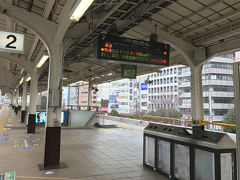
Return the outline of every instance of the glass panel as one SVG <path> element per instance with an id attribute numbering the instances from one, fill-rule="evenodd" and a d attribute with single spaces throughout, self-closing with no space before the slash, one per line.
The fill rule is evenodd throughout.
<path id="1" fill-rule="evenodd" d="M 146 142 L 145 145 L 145 163 L 153 167 L 155 167 L 155 139 L 150 137 L 145 137 Z"/>
<path id="2" fill-rule="evenodd" d="M 168 174 L 170 174 L 170 142 L 159 140 L 158 139 L 159 154 L 158 165 L 158 169 L 159 169 Z"/>
<path id="3" fill-rule="evenodd" d="M 175 158 L 175 162 L 174 173 L 176 178 L 183 180 L 190 180 L 190 162 L 189 147 L 183 145 L 175 144 L 174 147 Z"/>
<path id="4" fill-rule="evenodd" d="M 223 153 L 220 155 L 221 161 L 221 179 L 233 180 L 232 179 L 232 172 L 233 174 L 232 170 L 233 166 L 232 159 L 232 154 L 230 153 Z"/>
<path id="5" fill-rule="evenodd" d="M 215 179 L 215 172 L 214 157 L 214 153 L 213 153 L 198 149 L 195 149 L 195 179 L 200 180 L 211 180 Z"/>

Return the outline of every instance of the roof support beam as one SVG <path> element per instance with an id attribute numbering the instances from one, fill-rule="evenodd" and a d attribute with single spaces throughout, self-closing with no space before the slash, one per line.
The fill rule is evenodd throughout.
<path id="1" fill-rule="evenodd" d="M 189 65 L 193 65 L 194 53 L 196 51 L 196 47 L 180 38 L 178 38 L 158 28 L 156 31 L 156 33 L 158 37 L 161 42 L 170 44 L 173 48 L 177 50 L 184 58 L 188 64 Z M 159 24 L 157 22 L 153 24 L 149 21 L 144 21 L 138 26 L 140 27 L 144 30 L 147 30 L 149 33 L 149 35 L 155 33 L 153 28 L 154 24 Z"/>
<path id="2" fill-rule="evenodd" d="M 34 69 L 34 64 L 31 62 L 27 61 L 25 57 L 22 56 L 20 57 L 8 54 L 4 52 L 0 52 L 0 57 L 1 59 L 10 61 L 15 63 L 21 66 L 30 74 L 32 74 L 32 70 Z"/>
<path id="3" fill-rule="evenodd" d="M 43 18 L 46 19 L 48 18 L 55 2 L 55 0 L 47 0 L 47 1 L 43 14 Z M 27 60 L 28 58 L 29 62 L 35 49 L 39 40 L 39 38 L 40 37 L 36 36 L 33 43 L 32 47 L 28 55 Z"/>
<path id="4" fill-rule="evenodd" d="M 186 36 L 193 33 L 201 30 L 215 24 L 223 21 L 229 18 L 231 18 L 235 16 L 240 15 L 240 10 L 236 10 L 224 16 L 218 18 L 210 22 L 208 22 L 204 24 L 199 27 L 196 27 L 196 28 L 185 33 L 184 34 L 183 36 Z"/>
<path id="5" fill-rule="evenodd" d="M 238 37 L 227 41 L 223 41 L 218 44 L 210 46 L 206 48 L 207 52 L 207 57 L 206 61 L 216 56 L 220 56 L 219 55 L 228 53 L 240 50 L 240 37 Z"/>

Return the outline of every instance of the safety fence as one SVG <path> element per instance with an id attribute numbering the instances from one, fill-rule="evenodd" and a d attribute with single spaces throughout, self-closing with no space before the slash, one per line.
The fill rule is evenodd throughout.
<path id="1" fill-rule="evenodd" d="M 121 117 L 131 118 L 143 120 L 148 121 L 152 121 L 161 123 L 166 124 L 177 125 L 181 126 L 190 127 L 192 126 L 192 120 L 183 119 L 177 118 L 164 117 L 158 116 L 147 115 L 141 116 L 135 116 L 121 115 Z M 236 125 L 232 124 L 219 123 L 211 122 L 203 120 L 202 120 L 198 122 L 200 123 L 198 124 L 204 125 L 207 129 L 207 125 L 212 125 L 213 127 L 213 129 L 220 129 L 218 128 L 214 128 L 214 126 L 216 126 L 220 127 L 222 133 L 224 129 L 224 127 L 229 128 L 235 129 L 236 127 Z"/>

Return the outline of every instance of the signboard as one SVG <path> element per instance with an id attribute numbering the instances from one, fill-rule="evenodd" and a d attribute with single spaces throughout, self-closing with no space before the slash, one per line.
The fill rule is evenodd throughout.
<path id="1" fill-rule="evenodd" d="M 100 34 L 98 37 L 97 46 L 96 58 L 98 59 L 116 61 L 114 62 L 119 61 L 119 62 L 129 64 L 129 63 L 137 65 L 142 64 L 160 65 L 167 66 L 169 65 L 169 59 L 170 47 L 168 44 L 158 43 L 153 44 L 148 41 L 139 40 L 104 34 Z"/>
<path id="2" fill-rule="evenodd" d="M 109 101 L 110 100 L 112 101 L 116 99 L 116 95 L 110 95 L 109 97 Z"/>
<path id="3" fill-rule="evenodd" d="M 141 90 L 147 90 L 148 88 L 148 84 L 146 83 L 141 83 Z"/>
<path id="4" fill-rule="evenodd" d="M 236 51 L 238 52 L 235 52 L 235 58 L 236 62 L 239 62 L 240 60 L 240 51 Z"/>
<path id="5" fill-rule="evenodd" d="M 24 34 L 15 33 L 11 32 L 0 31 L 0 51 L 13 52 L 23 52 L 24 50 Z"/>
<path id="6" fill-rule="evenodd" d="M 121 67 L 121 78 L 123 78 L 136 79 L 137 70 L 137 66 L 133 65 L 122 64 Z"/>
<path id="7" fill-rule="evenodd" d="M 15 172 L 6 172 L 5 175 L 5 180 L 15 180 L 16 179 L 15 176 Z"/>

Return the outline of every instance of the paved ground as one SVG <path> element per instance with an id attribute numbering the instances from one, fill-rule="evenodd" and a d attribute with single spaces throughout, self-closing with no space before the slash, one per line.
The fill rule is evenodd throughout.
<path id="1" fill-rule="evenodd" d="M 142 166 L 142 150 L 143 143 L 141 130 L 131 129 L 126 127 L 122 128 L 102 129 L 104 128 L 93 129 L 62 130 L 61 161 L 65 162 L 70 168 L 53 170 L 56 173 L 52 175 L 45 175 L 45 171 L 39 171 L 37 164 L 41 164 L 43 161 L 44 149 L 44 128 L 37 128 L 36 134 L 32 135 L 26 134 L 26 129 L 24 125 L 20 124 L 20 115 L 16 116 L 12 110 L 9 110 L 8 117 L 6 113 L 0 113 L 0 138 L 4 141 L 0 143 L 0 174 L 5 172 L 12 171 L 16 172 L 16 180 L 45 180 L 43 179 L 62 180 L 72 179 L 79 180 L 104 180 L 115 179 L 130 180 L 128 179 L 137 180 L 143 179 L 146 180 L 165 180 L 167 179 L 154 172 Z M 6 119 L 5 128 L 1 127 L 4 123 Z M 4 139 L 8 139 L 5 143 Z"/>

